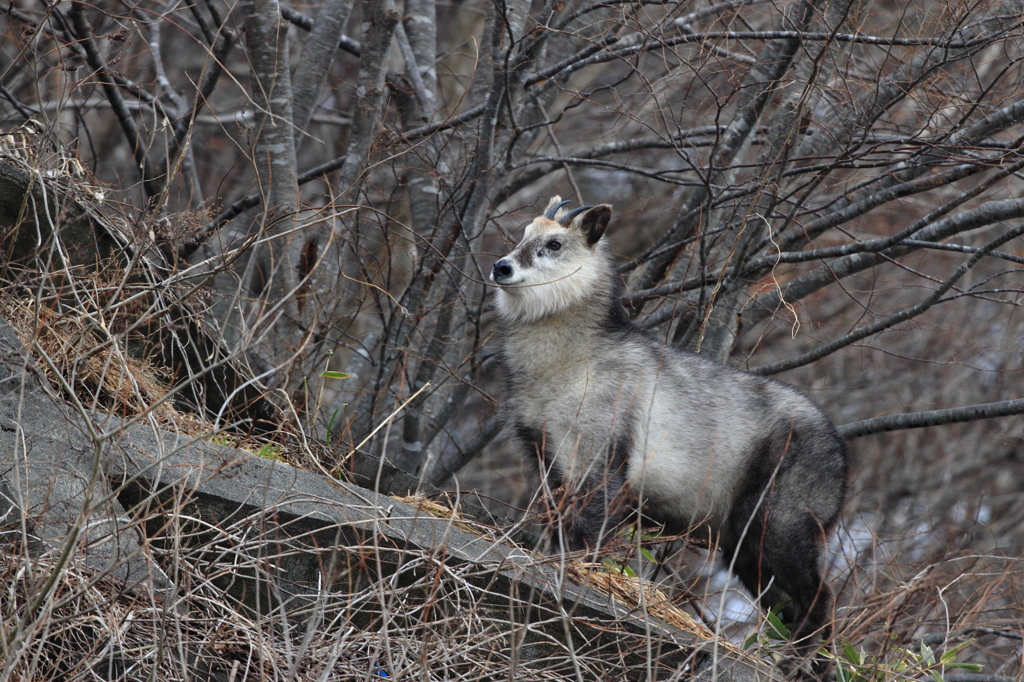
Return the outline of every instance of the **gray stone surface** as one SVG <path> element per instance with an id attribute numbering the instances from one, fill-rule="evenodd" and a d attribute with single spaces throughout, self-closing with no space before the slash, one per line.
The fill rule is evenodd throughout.
<path id="1" fill-rule="evenodd" d="M 147 560 L 140 548 L 138 530 L 114 496 L 101 467 L 104 449 L 95 447 L 83 426 L 84 422 L 69 406 L 52 398 L 44 388 L 38 370 L 8 323 L 0 318 L 0 517 L 4 517 L 4 541 L 24 542 L 31 554 L 56 553 L 71 535 L 75 535 L 88 564 L 102 573 L 109 573 L 130 589 L 152 578 L 155 585 L 162 585 L 161 575 Z"/>

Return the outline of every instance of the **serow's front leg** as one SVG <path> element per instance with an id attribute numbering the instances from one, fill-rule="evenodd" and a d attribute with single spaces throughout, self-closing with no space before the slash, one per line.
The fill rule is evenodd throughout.
<path id="1" fill-rule="evenodd" d="M 590 477 L 579 486 L 567 484 L 562 487 L 564 494 L 558 507 L 557 530 L 559 545 L 573 551 L 598 548 L 617 530 L 623 519 L 626 502 L 624 498 L 624 478 L 620 470 Z"/>

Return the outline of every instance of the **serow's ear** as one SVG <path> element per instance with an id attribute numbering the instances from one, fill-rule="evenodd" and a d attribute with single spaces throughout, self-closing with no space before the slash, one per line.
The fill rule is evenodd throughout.
<path id="1" fill-rule="evenodd" d="M 594 245 L 601 239 L 608 225 L 612 211 L 612 207 L 607 204 L 600 204 L 584 212 L 580 215 L 575 217 L 572 226 L 582 231 L 587 241 L 588 245 Z"/>

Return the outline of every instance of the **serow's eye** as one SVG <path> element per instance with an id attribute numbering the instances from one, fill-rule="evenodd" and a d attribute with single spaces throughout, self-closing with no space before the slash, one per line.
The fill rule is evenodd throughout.
<path id="1" fill-rule="evenodd" d="M 562 246 L 561 242 L 557 240 L 552 240 L 547 243 L 546 247 L 552 251 L 558 251 Z"/>

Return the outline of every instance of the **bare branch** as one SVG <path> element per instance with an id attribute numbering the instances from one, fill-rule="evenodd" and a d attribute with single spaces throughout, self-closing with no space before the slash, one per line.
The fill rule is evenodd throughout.
<path id="1" fill-rule="evenodd" d="M 0 85 L 0 94 L 11 103 L 24 118 L 27 119 L 31 118 L 38 113 L 22 104 L 1 82 Z"/>
<path id="2" fill-rule="evenodd" d="M 879 177 L 851 197 L 842 201 L 834 207 L 831 215 L 815 221 L 805 229 L 794 230 L 792 234 L 780 236 L 777 241 L 780 248 L 791 248 L 801 240 L 813 239 L 829 228 L 839 224 L 835 220 L 844 221 L 900 196 L 940 186 L 938 179 L 925 178 L 915 183 L 915 179 L 928 172 L 936 164 L 945 160 L 946 156 L 938 153 L 926 154 L 910 163 L 901 163 L 897 172 Z M 1016 101 L 984 117 L 978 121 L 949 136 L 945 146 L 952 149 L 977 145 L 993 134 L 1024 120 L 1024 101 Z M 955 175 L 961 173 L 971 174 L 986 168 L 983 163 L 971 169 L 964 166 L 944 172 L 951 175 L 938 174 L 949 182 L 959 179 Z M 937 140 L 931 147 L 936 149 L 939 144 Z"/>
<path id="3" fill-rule="evenodd" d="M 1024 233 L 1024 224 L 1006 232 L 979 249 L 924 300 L 912 307 L 864 326 L 816 349 L 793 358 L 753 368 L 751 372 L 756 374 L 769 375 L 795 368 L 813 362 L 855 342 L 901 323 L 926 311 L 941 299 L 942 295 L 947 291 L 983 257 L 1001 245 L 1006 243 Z M 1018 208 L 1024 208 L 1017 200 Z"/>
<path id="4" fill-rule="evenodd" d="M 680 37 L 698 39 L 702 41 L 719 40 L 789 40 L 798 39 L 804 42 L 831 42 L 885 46 L 931 46 L 946 49 L 966 49 L 989 43 L 995 36 L 987 36 L 966 40 L 953 40 L 943 37 L 921 38 L 891 38 L 858 34 L 800 31 L 709 31 Z M 1021 21 L 1003 26 L 1001 32 L 1008 32 L 1022 25 Z"/>
<path id="5" fill-rule="evenodd" d="M 399 22 L 396 27 L 395 37 L 406 66 L 406 75 L 412 86 L 411 96 L 418 101 L 421 109 L 427 109 L 427 100 L 433 96 L 428 93 L 428 88 L 424 82 L 413 50 L 403 24 Z"/>
<path id="6" fill-rule="evenodd" d="M 437 99 L 437 76 L 434 64 L 437 52 L 436 11 L 434 0 L 409 0 L 405 25 L 399 24 L 397 34 L 412 89 L 411 93 L 395 93 L 404 129 L 410 129 L 433 120 Z M 412 232 L 419 244 L 430 244 L 438 229 L 440 205 L 440 189 L 435 159 L 439 157 L 438 140 L 428 138 L 409 151 L 406 171 Z M 451 345 L 450 335 L 455 305 L 448 305 L 439 313 L 432 336 L 421 344 L 413 386 L 423 386 L 432 381 L 436 373 L 445 363 L 445 356 Z M 423 433 L 421 408 L 430 396 L 422 396 L 404 416 L 402 427 L 402 447 L 395 460 L 398 467 L 415 474 L 427 460 L 426 455 L 434 436 Z M 465 400 L 463 384 L 459 384 L 448 397 L 441 414 L 436 415 L 438 429 L 443 427 Z M 457 293 L 448 287 L 449 295 Z"/>
<path id="7" fill-rule="evenodd" d="M 290 22 L 308 32 L 313 30 L 316 23 L 313 18 L 307 16 L 285 5 L 281 5 L 281 15 Z M 359 42 L 343 34 L 339 35 L 337 47 L 357 57 L 361 57 L 362 46 Z"/>
<path id="8" fill-rule="evenodd" d="M 287 64 L 287 29 L 281 26 L 276 0 L 242 0 L 240 6 L 245 16 L 246 44 L 256 80 L 254 99 L 265 116 L 255 150 L 256 166 L 268 195 L 267 210 L 280 214 L 288 214 L 294 211 L 298 197 L 294 139 L 292 128 L 292 90 Z M 286 225 L 279 228 L 285 232 L 289 231 Z"/>
<path id="9" fill-rule="evenodd" d="M 920 248 L 972 254 L 977 253 L 979 249 L 964 245 L 924 241 L 908 239 L 902 242 L 903 245 Z M 1019 264 L 1024 264 L 1024 257 L 1014 255 L 998 251 L 991 251 L 986 255 Z"/>
<path id="10" fill-rule="evenodd" d="M 691 190 L 679 210 L 679 219 L 647 251 L 639 260 L 644 263 L 629 276 L 630 289 L 646 289 L 663 278 L 670 263 L 676 259 L 679 249 L 672 249 L 655 257 L 649 256 L 667 243 L 688 237 L 696 227 L 695 217 L 698 209 L 709 199 L 710 187 L 731 164 L 752 132 L 776 86 L 789 69 L 800 45 L 799 38 L 768 42 L 758 54 L 757 62 L 747 73 L 736 104 L 736 112 L 713 155 L 709 164 L 712 170 L 706 180 L 707 185 Z M 799 3 L 794 24 L 803 29 L 813 18 L 815 4 L 806 0 Z"/>
<path id="11" fill-rule="evenodd" d="M 917 247 L 900 245 L 894 246 L 877 253 L 862 253 L 845 256 L 797 277 L 785 284 L 780 291 L 776 289 L 755 299 L 744 312 L 744 320 L 749 324 L 755 324 L 774 314 L 783 301 L 792 302 L 798 301 L 832 283 L 911 251 Z M 948 237 L 998 222 L 1018 218 L 1024 215 L 1024 200 L 1004 200 L 989 202 L 977 208 L 939 221 L 928 227 L 912 231 L 920 238 L 916 241 L 940 241 Z"/>
<path id="12" fill-rule="evenodd" d="M 76 0 L 71 3 L 70 14 L 87 61 L 98 79 L 111 106 L 121 125 L 122 130 L 135 159 L 147 196 L 152 198 L 158 195 L 162 189 L 161 183 L 154 175 L 150 163 L 146 146 L 140 135 L 137 124 L 127 108 L 113 79 L 110 75 L 95 43 L 91 26 L 83 11 L 84 2 Z"/>
<path id="13" fill-rule="evenodd" d="M 898 430 L 938 426 L 1015 415 L 1024 414 L 1024 399 L 1018 399 L 963 407 L 879 417 L 843 425 L 838 427 L 840 435 L 848 440 L 872 434 Z"/>
<path id="14" fill-rule="evenodd" d="M 440 486 L 446 483 L 452 475 L 456 473 L 479 454 L 502 430 L 502 425 L 500 421 L 494 418 L 489 418 L 480 428 L 478 434 L 474 439 L 452 453 L 439 459 L 434 469 L 429 475 L 428 480 L 432 485 Z"/>
<path id="15" fill-rule="evenodd" d="M 268 348 L 263 349 L 268 365 L 286 368 L 284 384 L 292 386 L 301 381 L 302 373 L 292 361 L 294 350 L 305 345 L 299 330 L 300 315 L 294 293 L 297 289 L 294 217 L 298 204 L 295 140 L 292 123 L 292 95 L 288 61 L 287 26 L 282 23 L 276 0 L 241 0 L 239 6 L 245 18 L 245 42 L 255 79 L 253 99 L 264 115 L 253 152 L 253 158 L 265 199 L 264 219 L 256 223 L 262 235 L 271 238 L 257 244 L 250 257 L 247 286 L 250 292 L 261 294 L 262 301 L 254 302 L 254 320 L 247 323 L 259 329 L 269 322 L 275 330 L 268 338 Z"/>
<path id="16" fill-rule="evenodd" d="M 413 61 L 416 66 L 417 76 L 422 86 L 423 107 L 429 112 L 427 122 L 431 121 L 437 106 L 437 72 L 435 64 L 437 57 L 437 16 L 435 0 L 408 0 L 405 5 L 404 30 L 407 35 Z"/>

